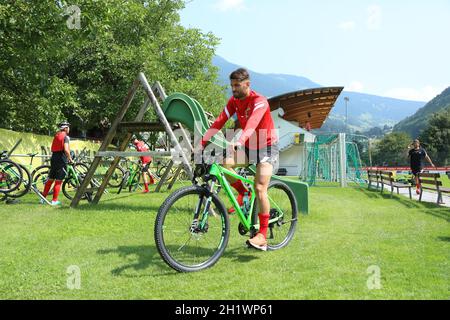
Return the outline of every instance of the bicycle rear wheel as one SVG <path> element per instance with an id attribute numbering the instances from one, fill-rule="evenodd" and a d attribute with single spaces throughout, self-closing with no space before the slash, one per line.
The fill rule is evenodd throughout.
<path id="1" fill-rule="evenodd" d="M 0 160 L 0 193 L 9 193 L 19 188 L 22 182 L 23 173 L 19 165 L 9 160 Z"/>
<path id="2" fill-rule="evenodd" d="M 209 212 L 202 215 L 206 210 L 206 204 L 209 192 L 204 187 L 190 186 L 178 190 L 169 196 L 160 208 L 156 218 L 154 235 L 158 251 L 165 262 L 172 268 L 180 272 L 193 272 L 202 270 L 213 266 L 222 255 L 227 245 L 229 237 L 229 219 L 224 204 L 216 195 L 212 195 Z M 200 214 L 197 221 L 194 216 L 196 212 Z M 202 220 L 207 223 L 202 225 Z"/>
<path id="3" fill-rule="evenodd" d="M 63 181 L 62 188 L 63 193 L 65 197 L 69 200 L 73 200 L 74 197 L 82 183 L 84 178 L 85 177 L 83 173 L 79 173 L 77 169 L 78 168 L 73 168 L 77 171 L 78 179 L 77 178 L 73 176 L 69 176 Z M 92 196 L 90 192 L 87 192 L 82 195 L 81 200 L 86 200 L 91 201 L 91 196 Z M 90 182 L 88 188 L 94 188 L 94 186 L 92 182 Z"/>
<path id="4" fill-rule="evenodd" d="M 293 192 L 288 185 L 280 181 L 273 181 L 269 184 L 268 191 L 268 197 L 270 204 L 270 220 L 277 219 L 277 221 L 270 223 L 267 234 L 268 250 L 277 250 L 286 246 L 292 239 L 295 233 L 298 219 L 298 214 L 296 198 Z M 256 215 L 260 212 L 258 205 L 255 205 L 253 214 Z"/>

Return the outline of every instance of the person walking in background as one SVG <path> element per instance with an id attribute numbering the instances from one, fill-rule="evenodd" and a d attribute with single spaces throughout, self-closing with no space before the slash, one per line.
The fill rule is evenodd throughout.
<path id="1" fill-rule="evenodd" d="M 149 184 L 148 179 L 149 165 L 150 165 L 152 161 L 152 157 L 150 156 L 142 156 L 140 158 L 143 168 L 142 170 L 144 182 L 144 188 L 145 188 L 143 193 L 149 193 Z M 147 152 L 150 150 L 149 149 L 145 143 L 136 138 L 132 141 L 135 147 L 138 152 Z M 152 176 L 150 175 L 151 184 L 155 184 Z"/>
<path id="2" fill-rule="evenodd" d="M 410 166 L 413 176 L 414 174 L 416 185 L 416 193 L 420 195 L 420 187 L 421 189 L 419 178 L 419 173 L 421 173 L 423 169 L 424 158 L 429 162 L 432 167 L 436 167 L 435 166 L 431 159 L 428 155 L 425 149 L 421 147 L 419 139 L 415 139 L 412 144 L 408 146 L 409 151 L 408 156 L 410 159 Z"/>
<path id="3" fill-rule="evenodd" d="M 70 139 L 68 135 L 70 131 L 70 124 L 67 122 L 63 122 L 59 124 L 59 130 L 54 137 L 51 148 L 52 155 L 51 158 L 51 168 L 49 173 L 49 177 L 46 183 L 42 194 L 44 198 L 46 198 L 54 182 L 53 197 L 51 205 L 56 206 L 61 204 L 58 198 L 61 189 L 62 183 L 66 176 L 67 171 L 66 170 L 67 164 L 73 162 L 71 157 L 69 143 L 70 143 Z M 41 199 L 41 203 L 45 203 L 44 200 Z"/>

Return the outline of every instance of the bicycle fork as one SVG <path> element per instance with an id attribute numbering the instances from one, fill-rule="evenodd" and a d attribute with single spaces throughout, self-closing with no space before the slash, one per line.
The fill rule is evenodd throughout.
<path id="1" fill-rule="evenodd" d="M 212 197 L 216 183 L 215 179 L 213 179 L 208 191 L 209 195 L 206 199 L 206 201 L 203 211 L 202 206 L 205 200 L 204 194 L 199 197 L 199 201 L 195 212 L 193 221 L 190 229 L 191 233 L 206 232 L 208 231 L 208 217 L 211 213 L 213 215 L 215 214 L 211 208 Z"/>

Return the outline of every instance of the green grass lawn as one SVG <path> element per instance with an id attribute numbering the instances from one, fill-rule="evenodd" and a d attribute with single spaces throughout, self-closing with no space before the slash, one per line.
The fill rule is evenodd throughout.
<path id="1" fill-rule="evenodd" d="M 157 210 L 168 193 L 144 195 L 136 194 L 106 195 L 99 206 L 81 205 L 78 210 L 69 209 L 67 199 L 61 209 L 38 205 L 36 196 L 30 194 L 17 205 L 0 204 L 0 299 L 336 299 L 449 299 L 450 245 L 449 209 L 411 201 L 403 197 L 390 198 L 362 188 L 342 188 L 310 188 L 310 216 L 301 216 L 295 237 L 287 248 L 273 252 L 259 252 L 245 248 L 245 238 L 238 235 L 236 217 L 231 217 L 233 227 L 226 253 L 213 268 L 194 274 L 179 274 L 164 264 L 157 253 L 153 237 L 154 218 Z M 69 290 L 67 268 L 74 265 L 81 269 L 81 290 Z M 381 271 L 381 289 L 369 290 L 367 284 L 370 274 L 367 269 L 374 265 Z"/>

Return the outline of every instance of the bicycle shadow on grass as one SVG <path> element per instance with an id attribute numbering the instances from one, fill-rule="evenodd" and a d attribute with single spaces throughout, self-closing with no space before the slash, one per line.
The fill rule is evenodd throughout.
<path id="1" fill-rule="evenodd" d="M 176 274 L 178 273 L 165 264 L 158 252 L 155 246 L 120 246 L 113 249 L 106 249 L 98 250 L 96 254 L 103 255 L 107 255 L 114 254 L 125 260 L 137 260 L 121 266 L 120 266 L 112 270 L 111 273 L 114 276 L 118 276 L 130 278 L 153 277 L 167 276 Z M 149 274 L 127 274 L 127 271 L 142 272 L 152 267 L 153 266 L 157 266 L 160 272 Z"/>
<path id="2" fill-rule="evenodd" d="M 226 248 L 224 253 L 222 257 L 222 258 L 242 263 L 246 263 L 251 262 L 254 260 L 259 260 L 260 258 L 258 254 L 259 253 L 264 253 L 261 251 L 256 250 L 258 249 L 248 248 L 246 244 L 242 244 L 244 245 L 241 247 L 237 247 L 230 249 Z"/>
<path id="3" fill-rule="evenodd" d="M 116 276 L 130 278 L 155 277 L 172 276 L 180 273 L 170 268 L 162 259 L 155 246 L 120 246 L 113 249 L 106 249 L 98 250 L 96 254 L 103 255 L 107 255 L 114 254 L 125 260 L 136 260 L 132 262 L 118 267 L 112 270 L 111 275 Z M 220 258 L 243 263 L 258 259 L 259 257 L 254 249 L 245 249 L 238 247 L 229 250 L 225 249 L 225 254 Z M 159 270 L 151 274 L 144 274 L 145 269 L 146 270 L 156 266 Z M 249 250 L 249 254 L 241 254 L 245 250 Z M 129 272 L 135 272 L 141 274 L 129 274 Z M 210 251 L 205 251 L 209 254 L 204 256 L 210 256 Z"/>
<path id="4" fill-rule="evenodd" d="M 146 205 L 125 203 L 127 204 L 117 203 L 99 203 L 98 205 L 84 204 L 77 206 L 76 210 L 82 211 L 109 212 L 113 211 L 124 212 L 124 213 L 132 211 L 140 211 L 156 213 L 160 208 L 160 206 L 156 206 L 152 204 Z"/>

